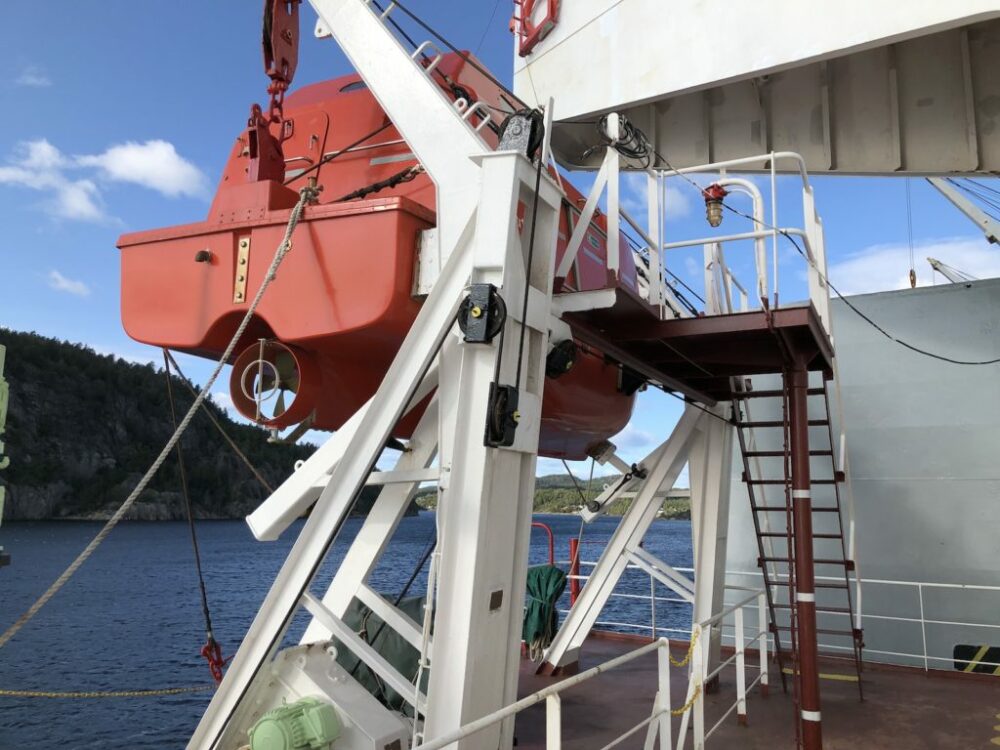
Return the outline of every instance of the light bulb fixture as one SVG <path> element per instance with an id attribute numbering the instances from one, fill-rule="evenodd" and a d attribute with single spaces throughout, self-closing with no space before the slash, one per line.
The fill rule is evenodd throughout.
<path id="1" fill-rule="evenodd" d="M 729 193 L 719 184 L 714 183 L 703 190 L 703 196 L 705 200 L 706 210 L 706 218 L 709 224 L 713 227 L 717 227 L 721 225 L 723 218 L 723 200 Z"/>

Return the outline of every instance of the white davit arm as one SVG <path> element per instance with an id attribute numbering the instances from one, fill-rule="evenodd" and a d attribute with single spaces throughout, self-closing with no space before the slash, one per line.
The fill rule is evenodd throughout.
<path id="1" fill-rule="evenodd" d="M 994 244 L 1000 242 L 1000 223 L 983 211 L 953 186 L 949 180 L 942 178 L 927 178 L 927 181 L 983 231 L 987 240 Z M 935 262 L 928 259 L 933 267 Z M 945 275 L 944 271 L 939 271 Z"/>

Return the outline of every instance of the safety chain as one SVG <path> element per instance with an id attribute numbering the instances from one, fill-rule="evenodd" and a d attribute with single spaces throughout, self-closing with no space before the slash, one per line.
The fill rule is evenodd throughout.
<path id="1" fill-rule="evenodd" d="M 680 661 L 675 660 L 667 648 L 667 655 L 670 662 L 673 666 L 679 668 L 687 666 L 690 662 L 693 656 L 694 650 L 699 638 L 701 630 L 699 629 L 693 631 L 688 650 L 686 656 Z"/>
<path id="2" fill-rule="evenodd" d="M 284 236 L 257 292 L 236 331 L 209 378 L 174 432 L 150 467 L 130 494 L 94 538 L 55 581 L 22 616 L 0 635 L 0 648 L 7 644 L 65 584 L 92 554 L 128 512 L 173 450 L 211 390 L 223 369 L 228 363 L 238 342 L 245 332 L 270 283 L 275 279 L 276 271 L 292 246 L 291 238 L 306 206 L 318 200 L 319 190 L 308 185 L 300 190 L 300 199 L 292 209 Z"/>
<path id="3" fill-rule="evenodd" d="M 118 691 L 50 691 L 28 690 L 10 690 L 0 689 L 0 697 L 29 698 L 75 699 L 120 698 L 165 696 L 205 692 L 216 689 L 214 685 L 201 685 L 203 686 L 184 687 L 144 690 Z"/>
<path id="4" fill-rule="evenodd" d="M 696 684 L 691 697 L 685 705 L 676 709 L 669 710 L 672 716 L 680 716 L 690 710 L 700 695 L 701 693 L 701 684 Z"/>

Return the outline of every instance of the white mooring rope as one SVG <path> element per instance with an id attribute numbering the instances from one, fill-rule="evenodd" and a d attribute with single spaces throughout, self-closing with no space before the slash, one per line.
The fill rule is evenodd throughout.
<path id="1" fill-rule="evenodd" d="M 29 609 L 0 636 L 0 649 L 7 644 L 65 584 L 97 548 L 124 517 L 155 475 L 188 427 L 197 411 L 203 403 L 246 329 L 267 288 L 274 279 L 277 269 L 292 246 L 291 237 L 307 204 L 314 201 L 318 194 L 317 188 L 305 187 L 300 192 L 300 199 L 292 209 L 283 239 L 279 245 L 265 277 L 238 328 L 218 362 L 214 371 L 165 445 L 156 459 L 127 498 L 88 545 L 44 593 L 33 603 Z"/>

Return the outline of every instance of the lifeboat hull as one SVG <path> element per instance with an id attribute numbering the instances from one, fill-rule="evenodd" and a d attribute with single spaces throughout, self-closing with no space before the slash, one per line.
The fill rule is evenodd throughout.
<path id="1" fill-rule="evenodd" d="M 289 93 L 285 100 L 281 147 L 285 164 L 283 181 L 255 178 L 252 142 L 246 131 L 235 140 L 205 222 L 126 235 L 120 239 L 122 278 L 122 318 L 127 333 L 138 341 L 210 358 L 221 356 L 270 265 L 301 187 L 314 179 L 322 189 L 318 205 L 309 206 L 293 237 L 293 244 L 237 350 L 237 355 L 264 339 L 288 346 L 286 361 L 298 361 L 309 375 L 320 380 L 294 392 L 309 391 L 315 429 L 336 430 L 376 391 L 420 308 L 421 298 L 413 292 L 420 232 L 435 225 L 436 189 L 428 174 L 418 174 L 398 183 L 388 179 L 417 164 L 416 157 L 357 75 L 314 84 Z M 541 455 L 577 459 L 622 429 L 631 415 L 635 396 L 619 389 L 620 369 L 598 353 L 580 346 L 573 368 L 545 383 L 540 442 Z M 631 251 L 621 236 L 612 245 L 620 255 L 621 277 L 608 281 L 606 223 L 600 216 L 593 222 L 563 290 L 601 289 L 615 283 L 636 289 L 636 271 Z M 444 95 L 488 102 L 495 112 L 509 108 L 497 86 L 458 55 L 445 55 L 437 68 L 455 85 L 441 86 Z M 567 183 L 555 260 L 564 254 L 583 197 Z M 233 375 L 244 399 L 233 398 L 235 404 L 258 403 L 251 371 Z M 245 415 L 270 426 L 286 427 L 280 416 L 270 421 L 242 410 Z M 479 131 L 490 145 L 496 146 L 495 124 Z M 406 437 L 417 415 L 401 422 L 396 435 Z M 362 186 L 374 186 L 361 200 L 355 197 Z M 298 404 L 281 415 L 302 414 Z M 517 216 L 522 227 L 526 209 L 521 205 Z"/>

